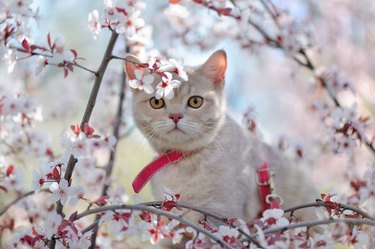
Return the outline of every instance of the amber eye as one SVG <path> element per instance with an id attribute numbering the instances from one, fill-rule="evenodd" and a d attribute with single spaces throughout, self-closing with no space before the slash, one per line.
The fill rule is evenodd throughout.
<path id="1" fill-rule="evenodd" d="M 154 97 L 150 99 L 150 103 L 151 107 L 155 109 L 159 109 L 163 107 L 164 107 L 165 104 L 163 99 L 157 99 Z"/>
<path id="2" fill-rule="evenodd" d="M 188 102 L 188 106 L 189 106 L 196 109 L 200 107 L 201 107 L 201 106 L 203 103 L 203 98 L 199 96 L 191 96 L 193 97 L 189 98 Z"/>

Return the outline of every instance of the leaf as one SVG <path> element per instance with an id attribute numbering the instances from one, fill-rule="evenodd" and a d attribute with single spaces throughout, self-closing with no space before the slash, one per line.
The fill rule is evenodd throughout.
<path id="1" fill-rule="evenodd" d="M 65 79 L 68 75 L 69 71 L 65 66 L 64 68 L 64 77 Z"/>
<path id="2" fill-rule="evenodd" d="M 110 197 L 108 196 L 103 196 L 99 198 L 92 202 L 95 204 L 100 205 L 104 205 L 108 202 L 106 200 Z"/>
<path id="3" fill-rule="evenodd" d="M 149 212 L 143 211 L 139 216 L 142 220 L 146 222 L 151 223 L 151 214 Z"/>
<path id="4" fill-rule="evenodd" d="M 77 217 L 78 211 L 75 211 L 75 212 L 71 214 L 68 220 L 71 222 L 74 222 L 75 221 Z"/>
<path id="5" fill-rule="evenodd" d="M 50 33 L 48 33 L 47 38 L 48 45 L 50 49 L 52 49 L 52 45 L 51 40 Z"/>
<path id="6" fill-rule="evenodd" d="M 56 167 L 52 170 L 54 171 L 52 172 L 54 177 L 56 180 L 60 180 L 61 176 L 60 178 L 60 173 L 58 169 Z"/>
<path id="7" fill-rule="evenodd" d="M 4 192 L 8 192 L 7 188 L 1 185 L 0 184 L 0 189 L 4 191 Z"/>
<path id="8" fill-rule="evenodd" d="M 71 49 L 70 50 L 73 54 L 74 55 L 74 59 L 76 59 L 78 55 L 76 51 L 77 50 Z"/>
<path id="9" fill-rule="evenodd" d="M 87 123 L 85 123 L 83 127 L 84 133 L 87 135 L 92 135 L 94 133 L 94 129 Z"/>
<path id="10" fill-rule="evenodd" d="M 70 127 L 74 134 L 78 136 L 80 133 L 80 128 L 78 124 L 74 125 L 71 125 Z"/>
<path id="11" fill-rule="evenodd" d="M 6 176 L 9 177 L 14 171 L 14 166 L 13 165 L 9 165 L 6 171 Z"/>
<path id="12" fill-rule="evenodd" d="M 26 51 L 30 51 L 30 47 L 29 42 L 25 39 L 24 38 L 22 42 L 22 46 Z"/>

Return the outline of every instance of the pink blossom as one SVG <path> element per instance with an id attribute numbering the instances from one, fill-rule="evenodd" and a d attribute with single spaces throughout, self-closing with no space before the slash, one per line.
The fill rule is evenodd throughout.
<path id="1" fill-rule="evenodd" d="M 74 188 L 69 186 L 68 182 L 64 179 L 61 179 L 59 183 L 55 182 L 51 184 L 50 189 L 50 190 L 52 193 L 52 197 L 51 197 L 55 202 L 60 201 L 64 206 L 67 201 L 69 197 L 69 196 L 73 196 L 75 195 L 74 190 Z"/>
<path id="2" fill-rule="evenodd" d="M 8 49 L 4 56 L 4 60 L 7 62 L 8 66 L 7 72 L 9 73 L 13 72 L 15 64 L 16 64 L 17 57 L 14 51 L 10 49 Z"/>
<path id="3" fill-rule="evenodd" d="M 57 233 L 59 227 L 62 221 L 62 219 L 61 215 L 60 215 L 55 212 L 53 212 L 49 214 L 44 224 L 44 230 L 45 234 L 48 239 L 52 238 L 53 235 Z"/>
<path id="4" fill-rule="evenodd" d="M 88 27 L 89 31 L 93 34 L 94 39 L 97 39 L 98 36 L 101 31 L 101 25 L 99 21 L 99 13 L 96 9 L 89 13 L 88 20 L 89 24 Z"/>
<path id="5" fill-rule="evenodd" d="M 136 78 L 131 80 L 129 80 L 129 86 L 134 89 L 143 90 L 148 94 L 152 94 L 154 91 L 152 84 L 154 80 L 154 76 L 151 74 L 144 74 L 144 72 L 138 69 L 137 68 L 134 72 Z"/>
<path id="6" fill-rule="evenodd" d="M 173 98 L 174 96 L 174 88 L 180 87 L 181 83 L 179 80 L 172 80 L 172 74 L 168 72 L 164 72 L 162 77 L 162 81 L 156 86 L 156 92 L 155 96 L 157 99 L 164 98 L 168 99 L 169 100 Z"/>
<path id="7" fill-rule="evenodd" d="M 271 226 L 285 226 L 289 224 L 289 222 L 286 218 L 282 217 L 284 213 L 285 212 L 281 209 L 269 209 L 263 212 L 263 216 L 261 219 L 266 225 Z"/>

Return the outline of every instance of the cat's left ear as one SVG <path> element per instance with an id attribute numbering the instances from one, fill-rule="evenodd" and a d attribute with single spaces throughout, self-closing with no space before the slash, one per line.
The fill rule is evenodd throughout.
<path id="1" fill-rule="evenodd" d="M 226 52 L 223 50 L 217 50 L 217 51 L 213 53 L 201 67 L 200 69 L 203 75 L 212 81 L 215 87 L 223 86 L 224 85 L 226 69 L 227 67 L 227 61 Z"/>
<path id="2" fill-rule="evenodd" d="M 136 65 L 141 63 L 139 59 L 136 57 L 132 55 L 127 55 L 125 59 L 125 63 L 124 67 L 128 80 L 132 80 L 136 78 L 135 75 L 135 71 L 136 69 L 143 70 L 142 68 L 138 68 Z"/>

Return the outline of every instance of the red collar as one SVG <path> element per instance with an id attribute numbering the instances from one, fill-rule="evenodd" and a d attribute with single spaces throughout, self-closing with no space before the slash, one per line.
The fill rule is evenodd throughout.
<path id="1" fill-rule="evenodd" d="M 281 197 L 276 194 L 275 195 L 274 188 L 273 175 L 270 171 L 268 163 L 264 162 L 262 165 L 257 171 L 257 182 L 259 190 L 260 197 L 262 205 L 262 214 L 265 210 L 270 209 L 280 209 L 281 207 L 282 202 Z"/>
<path id="2" fill-rule="evenodd" d="M 139 193 L 147 182 L 158 172 L 162 169 L 165 168 L 171 164 L 175 163 L 179 161 L 191 152 L 189 152 L 170 151 L 166 153 L 161 155 L 156 159 L 150 163 L 137 175 L 132 184 L 133 188 L 136 193 Z"/>

